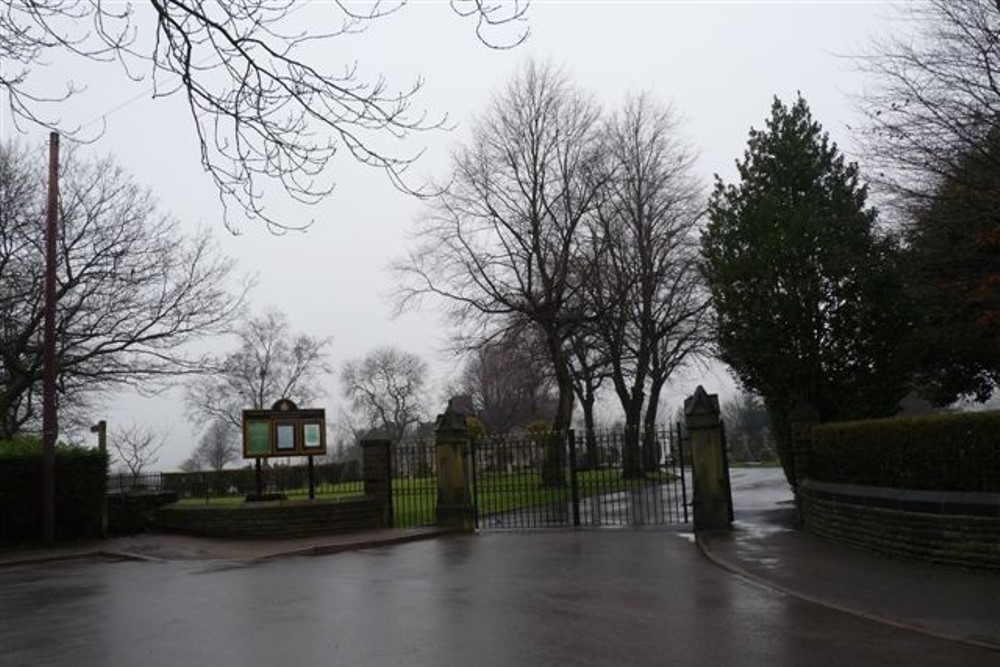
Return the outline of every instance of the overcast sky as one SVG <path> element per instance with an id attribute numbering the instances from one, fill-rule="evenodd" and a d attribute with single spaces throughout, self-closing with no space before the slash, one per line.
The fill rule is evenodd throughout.
<path id="1" fill-rule="evenodd" d="M 897 29 L 889 2 L 692 2 L 646 1 L 585 2 L 535 0 L 529 10 L 530 40 L 514 51 L 488 50 L 476 40 L 472 24 L 454 17 L 446 2 L 418 2 L 371 26 L 366 33 L 317 52 L 317 64 L 338 68 L 354 57 L 363 76 L 385 75 L 390 87 L 405 88 L 419 75 L 426 82 L 414 105 L 434 115 L 447 114 L 456 129 L 414 136 L 405 150 L 427 149 L 413 175 L 445 178 L 450 151 L 464 140 L 470 121 L 529 57 L 563 66 L 577 85 L 590 91 L 608 109 L 617 108 L 627 93 L 646 91 L 674 106 L 684 119 L 683 131 L 699 152 L 698 168 L 707 184 L 715 173 L 728 180 L 734 177 L 734 160 L 744 152 L 749 127 L 763 127 L 774 94 L 789 102 L 800 90 L 820 122 L 842 148 L 851 149 L 849 126 L 858 124 L 852 97 L 863 92 L 864 81 L 847 56 L 862 52 L 871 37 Z M 286 313 L 294 330 L 334 339 L 329 360 L 335 368 L 379 345 L 393 345 L 423 355 L 433 370 L 434 389 L 427 398 L 429 416 L 443 410 L 442 388 L 459 367 L 446 350 L 447 333 L 431 308 L 392 319 L 388 295 L 392 286 L 386 263 L 403 252 L 421 203 L 396 191 L 380 173 L 341 159 L 335 163 L 337 190 L 326 202 L 304 211 L 278 199 L 271 201 L 273 213 L 293 221 L 316 220 L 309 232 L 275 237 L 259 226 L 245 225 L 238 237 L 225 232 L 214 188 L 200 166 L 193 129 L 182 98 L 149 99 L 148 83 L 129 83 L 114 66 L 85 66 L 75 62 L 49 69 L 45 76 L 58 77 L 67 72 L 89 88 L 61 113 L 67 128 L 106 117 L 107 130 L 89 150 L 115 156 L 189 230 L 203 225 L 214 229 L 222 251 L 236 259 L 240 271 L 259 276 L 250 302 L 257 313 L 271 306 Z M 169 440 L 156 467 L 174 469 L 189 454 L 197 438 L 186 419 L 179 389 L 151 398 L 122 396 L 94 419 L 107 418 L 111 424 L 143 423 L 169 433 Z M 709 392 L 731 390 L 724 372 L 700 370 L 678 380 L 664 414 L 673 414 L 678 399 L 701 382 Z M 337 9 L 317 0 L 296 11 L 295 20 L 329 26 Z M 329 396 L 324 403 L 330 421 L 342 402 L 335 374 L 325 382 Z M 2 139 L 16 135 L 8 118 L 0 117 Z M 45 130 L 34 130 L 24 140 L 43 143 Z"/>

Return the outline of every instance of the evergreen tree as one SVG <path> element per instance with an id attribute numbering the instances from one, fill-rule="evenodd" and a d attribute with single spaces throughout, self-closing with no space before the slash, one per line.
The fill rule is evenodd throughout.
<path id="1" fill-rule="evenodd" d="M 800 96 L 790 109 L 776 98 L 765 130 L 752 130 L 743 160 L 737 162 L 740 181 L 726 185 L 718 177 L 709 204 L 709 223 L 702 237 L 703 269 L 715 306 L 717 351 L 745 387 L 764 398 L 787 477 L 794 486 L 794 472 L 786 415 L 792 401 L 802 398 L 814 406 L 824 420 L 892 414 L 905 389 L 906 357 L 902 342 L 908 318 L 895 268 L 895 245 L 875 234 L 876 210 L 866 206 L 867 188 L 859 182 L 857 166 L 846 161 L 812 117 L 806 102 Z"/>

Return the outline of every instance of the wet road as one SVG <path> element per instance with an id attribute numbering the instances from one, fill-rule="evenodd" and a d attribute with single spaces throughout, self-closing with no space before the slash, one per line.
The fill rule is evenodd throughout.
<path id="1" fill-rule="evenodd" d="M 742 666 L 995 665 L 999 654 L 877 624 L 777 594 L 713 567 L 682 532 L 621 530 L 463 536 L 325 557 L 288 559 L 245 568 L 206 563 L 79 562 L 0 569 L 0 665 L 100 665 L 109 667 L 175 665 L 349 665 L 505 667 L 523 665 L 668 665 Z"/>

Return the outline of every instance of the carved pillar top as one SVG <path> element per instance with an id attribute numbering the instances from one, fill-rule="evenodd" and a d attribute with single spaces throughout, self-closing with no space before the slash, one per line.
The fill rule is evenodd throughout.
<path id="1" fill-rule="evenodd" d="M 689 429 L 712 428 L 718 427 L 720 411 L 718 394 L 708 394 L 703 387 L 699 385 L 692 396 L 685 400 L 684 409 L 686 425 Z"/>
<path id="2" fill-rule="evenodd" d="M 444 413 L 437 416 L 435 430 L 438 434 L 450 432 L 461 432 L 463 435 L 467 428 L 466 423 L 466 419 L 467 413 L 456 404 L 461 402 L 454 398 L 449 400 L 448 405 Z"/>

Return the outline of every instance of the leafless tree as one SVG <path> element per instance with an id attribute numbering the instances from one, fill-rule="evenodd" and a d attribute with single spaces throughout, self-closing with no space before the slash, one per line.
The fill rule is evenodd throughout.
<path id="1" fill-rule="evenodd" d="M 502 336 L 511 323 L 531 323 L 540 332 L 552 365 L 558 392 L 558 404 L 552 427 L 559 432 L 570 427 L 574 400 L 568 336 L 581 319 L 578 298 L 582 286 L 573 266 L 584 220 L 594 207 L 599 109 L 591 98 L 571 86 L 564 74 L 552 66 L 530 63 L 508 84 L 474 126 L 471 142 L 454 155 L 451 187 L 433 202 L 432 208 L 418 230 L 419 245 L 397 267 L 404 281 L 398 295 L 402 307 L 430 294 L 444 303 L 450 318 L 460 328 L 460 340 L 477 344 Z"/>
<path id="2" fill-rule="evenodd" d="M 334 456 L 336 461 L 355 460 L 360 461 L 362 457 L 360 443 L 370 429 L 369 426 L 362 425 L 357 415 L 342 405 L 338 411 L 334 431 L 334 438 L 336 442 Z"/>
<path id="3" fill-rule="evenodd" d="M 723 402 L 722 415 L 726 431 L 726 438 L 732 460 L 761 462 L 777 459 L 776 448 L 771 435 L 770 420 L 766 409 L 761 399 L 753 394 L 744 391 Z"/>
<path id="4" fill-rule="evenodd" d="M 594 325 L 596 318 L 591 318 L 574 329 L 569 338 L 569 345 L 572 352 L 571 361 L 571 369 L 576 397 L 579 401 L 584 421 L 584 434 L 586 450 L 586 465 L 594 467 L 599 459 L 595 417 L 595 408 L 600 388 L 609 377 L 609 364 Z"/>
<path id="5" fill-rule="evenodd" d="M 221 471 L 227 464 L 237 461 L 241 458 L 241 452 L 237 437 L 238 432 L 230 421 L 222 419 L 216 419 L 211 422 L 201 438 L 195 452 L 192 456 L 192 460 L 205 464 L 214 471 Z"/>
<path id="6" fill-rule="evenodd" d="M 499 338 L 471 351 L 459 382 L 459 392 L 470 395 L 486 434 L 506 434 L 516 427 L 523 427 L 532 421 L 552 419 L 556 402 L 552 389 L 552 377 L 543 343 L 527 329 L 515 327 Z"/>
<path id="7" fill-rule="evenodd" d="M 230 294 L 232 261 L 219 255 L 207 232 L 187 238 L 172 219 L 160 213 L 152 196 L 109 158 L 87 163 L 70 154 L 63 162 L 60 205 L 61 235 L 58 246 L 57 311 L 57 370 L 61 415 L 110 389 L 126 386 L 148 388 L 197 367 L 197 359 L 183 347 L 193 340 L 226 330 L 242 307 L 246 284 Z M 15 145 L 0 146 L 0 420 L 0 438 L 37 426 L 41 405 L 43 302 L 43 224 L 46 201 L 44 156 Z"/>
<path id="8" fill-rule="evenodd" d="M 201 162 L 217 187 L 223 205 L 234 204 L 247 216 L 284 229 L 287 224 L 266 213 L 264 202 L 267 181 L 277 181 L 294 199 L 314 203 L 333 189 L 328 165 L 340 149 L 364 164 L 383 170 L 397 187 L 410 190 L 402 175 L 415 156 L 395 155 L 384 149 L 386 135 L 400 140 L 413 132 L 442 126 L 411 106 L 423 82 L 418 80 L 397 91 L 382 78 L 363 75 L 355 62 L 331 68 L 317 56 L 331 52 L 321 47 L 360 31 L 404 6 L 406 1 L 359 3 L 350 2 L 312 3 L 274 0 L 8 0 L 0 11 L 0 88 L 16 122 L 58 126 L 58 106 L 83 86 L 69 79 L 56 91 L 48 87 L 55 78 L 48 65 L 55 55 L 66 54 L 119 66 L 125 78 L 150 81 L 152 98 L 184 95 L 200 145 Z M 524 23 L 527 2 L 489 3 L 478 0 L 450 0 L 456 14 L 476 23 L 476 34 L 486 45 L 502 49 L 521 43 L 528 34 Z M 319 22 L 295 16 L 303 6 L 325 14 Z"/>
<path id="9" fill-rule="evenodd" d="M 919 392 L 943 405 L 963 395 L 985 401 L 995 389 L 1000 378 L 1000 306 L 997 205 L 1000 200 L 1000 4 L 997 0 L 931 0 L 903 5 L 899 10 L 906 20 L 895 22 L 908 32 L 875 43 L 870 54 L 858 62 L 873 78 L 861 102 L 868 118 L 862 137 L 878 194 L 888 193 L 890 206 L 883 206 L 901 223 L 905 254 L 902 266 L 908 297 L 914 301 L 909 342 L 917 341 L 909 356 L 917 361 L 913 380 Z"/>
<path id="10" fill-rule="evenodd" d="M 364 413 L 369 428 L 376 429 L 395 444 L 402 441 L 410 427 L 418 423 L 423 412 L 421 405 L 427 373 L 427 364 L 416 355 L 391 347 L 380 347 L 367 354 L 364 358 L 347 362 L 342 369 L 340 377 L 344 396 L 350 400 L 354 409 Z"/>
<path id="11" fill-rule="evenodd" d="M 990 138 L 1000 122 L 1000 4 L 995 0 L 931 0 L 907 4 L 900 10 L 906 20 L 896 24 L 911 29 L 899 37 L 876 41 L 870 55 L 858 59 L 860 67 L 873 76 L 862 102 L 869 122 L 863 134 L 875 181 L 887 187 L 891 194 L 903 196 L 902 204 L 923 206 L 923 199 L 934 196 L 950 181 L 962 180 L 968 159 L 989 161 L 997 171 L 1000 166 Z"/>
<path id="12" fill-rule="evenodd" d="M 607 174 L 590 231 L 587 303 L 593 312 L 592 329 L 626 419 L 623 461 L 626 476 L 640 475 L 639 441 L 644 409 L 650 420 L 645 430 L 653 431 L 660 390 L 673 372 L 704 346 L 706 339 L 704 323 L 708 300 L 701 286 L 697 262 L 696 226 L 703 208 L 702 190 L 693 173 L 694 154 L 679 136 L 674 114 L 643 95 L 629 100 L 623 111 L 607 121 L 602 142 Z"/>
<path id="13" fill-rule="evenodd" d="M 113 460 L 130 475 L 133 488 L 140 482 L 140 478 L 144 470 L 158 461 L 158 452 L 164 446 L 166 439 L 162 433 L 157 433 L 151 427 L 134 424 L 114 431 L 109 441 L 113 451 Z"/>
<path id="14" fill-rule="evenodd" d="M 182 472 L 197 472 L 203 469 L 204 463 L 201 457 L 200 452 L 197 447 L 181 464 L 179 467 Z"/>
<path id="15" fill-rule="evenodd" d="M 242 322 L 236 331 L 240 347 L 235 351 L 205 363 L 204 375 L 188 384 L 186 402 L 199 423 L 222 421 L 241 428 L 243 409 L 261 409 L 269 407 L 277 400 L 287 398 L 304 407 L 324 393 L 319 380 L 331 371 L 326 359 L 326 351 L 331 339 L 291 333 L 285 314 L 272 310 Z"/>

